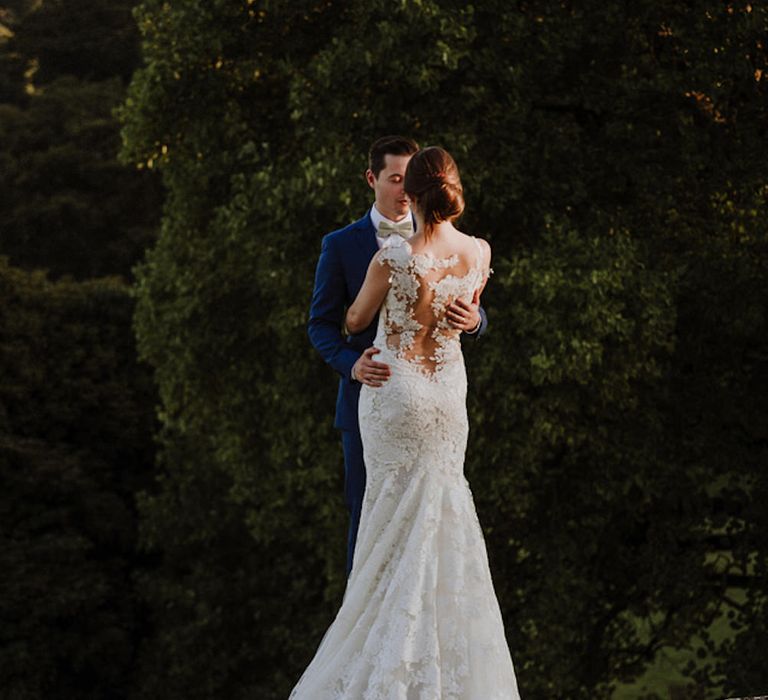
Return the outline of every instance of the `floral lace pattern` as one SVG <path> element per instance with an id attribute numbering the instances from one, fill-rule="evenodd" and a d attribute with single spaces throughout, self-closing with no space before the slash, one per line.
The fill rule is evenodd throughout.
<path id="1" fill-rule="evenodd" d="M 446 309 L 451 302 L 459 298 L 469 301 L 486 274 L 482 265 L 482 251 L 476 239 L 477 253 L 474 262 L 464 274 L 458 275 L 445 271 L 456 267 L 461 262 L 457 254 L 444 258 L 436 258 L 428 254 L 414 254 L 409 244 L 401 238 L 390 238 L 379 256 L 379 262 L 390 269 L 390 288 L 380 315 L 383 319 L 379 326 L 376 345 L 384 342 L 396 352 L 398 358 L 416 363 L 428 375 L 439 372 L 447 362 L 461 360 L 459 331 L 451 326 L 446 316 Z"/>
<path id="2" fill-rule="evenodd" d="M 292 700 L 519 700 L 515 675 L 492 582 L 484 541 L 469 485 L 463 474 L 468 431 L 466 407 L 466 376 L 458 335 L 445 318 L 445 306 L 457 297 L 470 298 L 485 274 L 478 263 L 460 276 L 449 271 L 460 262 L 454 257 L 442 260 L 412 253 L 408 244 L 388 247 L 379 257 L 391 267 L 390 289 L 380 313 L 376 346 L 382 350 L 376 359 L 391 365 L 392 375 L 380 388 L 361 388 L 359 413 L 366 468 L 366 489 L 352 568 L 340 611 L 327 631 L 314 658 L 290 696 Z"/>

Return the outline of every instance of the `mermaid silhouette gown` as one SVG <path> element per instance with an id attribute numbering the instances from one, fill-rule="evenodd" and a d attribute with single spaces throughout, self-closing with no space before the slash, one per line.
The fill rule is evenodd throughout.
<path id="1" fill-rule="evenodd" d="M 380 311 L 375 346 L 382 351 L 376 359 L 390 365 L 391 377 L 379 388 L 361 387 L 359 414 L 367 478 L 353 567 L 339 612 L 323 638 L 315 656 L 289 697 L 293 700 L 519 700 L 517 684 L 489 568 L 485 544 L 470 489 L 463 472 L 468 432 L 466 405 L 467 380 L 458 331 L 450 326 L 445 316 L 446 306 L 457 297 L 469 300 L 486 276 L 480 243 L 471 261 L 456 255 L 443 259 L 412 253 L 409 243 L 393 235 L 378 255 L 380 264 L 390 266 L 390 288 Z"/>

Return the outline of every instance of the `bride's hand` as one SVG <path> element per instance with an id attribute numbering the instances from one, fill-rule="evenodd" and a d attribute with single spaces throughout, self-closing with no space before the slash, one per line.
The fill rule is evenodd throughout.
<path id="1" fill-rule="evenodd" d="M 446 317 L 451 325 L 455 328 L 465 332 L 472 332 L 479 326 L 481 318 L 479 311 L 479 293 L 476 291 L 471 302 L 467 302 L 458 298 L 446 308 Z"/>

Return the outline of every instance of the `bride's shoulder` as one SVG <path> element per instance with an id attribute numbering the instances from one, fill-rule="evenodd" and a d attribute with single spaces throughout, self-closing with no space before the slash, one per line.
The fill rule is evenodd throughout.
<path id="1" fill-rule="evenodd" d="M 491 247 L 488 241 L 480 237 L 460 232 L 464 240 L 464 244 L 470 249 L 481 252 L 486 259 L 490 258 L 491 251 Z"/>
<path id="2" fill-rule="evenodd" d="M 483 269 L 487 270 L 490 269 L 491 257 L 491 247 L 488 241 L 480 237 L 464 234 L 468 240 L 465 243 L 470 247 L 469 251 L 473 252 L 477 265 Z"/>
<path id="3" fill-rule="evenodd" d="M 394 235 L 387 238 L 379 251 L 374 255 L 374 259 L 382 264 L 387 263 L 391 265 L 396 265 L 401 264 L 409 259 L 411 255 L 411 247 L 407 241 L 399 236 Z"/>

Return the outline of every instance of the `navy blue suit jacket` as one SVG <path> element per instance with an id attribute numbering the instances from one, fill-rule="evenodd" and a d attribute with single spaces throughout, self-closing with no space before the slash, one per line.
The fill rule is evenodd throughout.
<path id="1" fill-rule="evenodd" d="M 358 430 L 358 401 L 361 384 L 351 379 L 351 369 L 363 351 L 373 344 L 378 322 L 378 315 L 365 330 L 357 334 L 343 337 L 342 327 L 347 309 L 355 299 L 363 283 L 370 261 L 377 251 L 376 231 L 368 211 L 364 217 L 343 228 L 327 234 L 322 240 L 321 251 L 317 266 L 308 326 L 310 340 L 326 362 L 341 375 L 334 426 L 344 430 Z M 485 312 L 480 308 L 481 326 L 476 336 L 483 332 L 487 324 Z"/>

